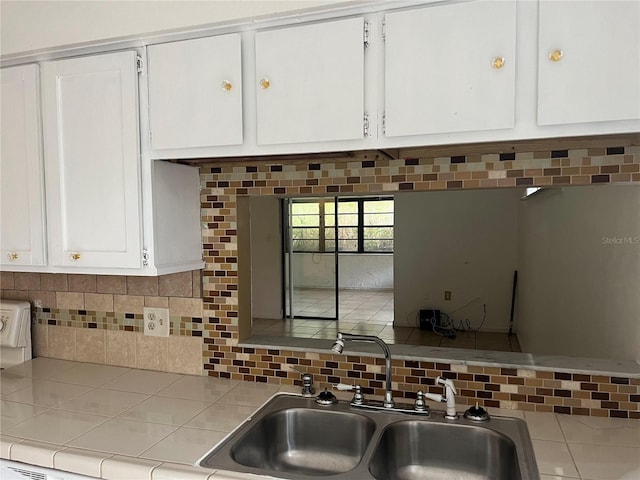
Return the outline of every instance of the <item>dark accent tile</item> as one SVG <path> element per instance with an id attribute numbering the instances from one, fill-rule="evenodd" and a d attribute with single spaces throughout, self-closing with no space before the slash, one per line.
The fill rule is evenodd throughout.
<path id="1" fill-rule="evenodd" d="M 558 406 L 554 406 L 554 410 L 553 408 L 554 413 L 565 414 L 571 414 L 571 410 L 570 407 Z"/>
<path id="2" fill-rule="evenodd" d="M 350 184 L 359 184 L 361 181 L 360 177 L 347 177 L 347 183 Z"/>
<path id="3" fill-rule="evenodd" d="M 339 192 L 339 186 L 335 185 L 329 185 L 326 190 L 327 190 L 328 193 L 335 193 Z"/>
<path id="4" fill-rule="evenodd" d="M 371 168 L 375 167 L 375 161 L 371 160 L 364 160 L 366 161 L 362 161 L 362 167 L 365 168 Z"/>
<path id="5" fill-rule="evenodd" d="M 274 189 L 274 194 L 285 194 L 286 192 L 286 188 L 282 187 L 277 187 L 275 188 Z"/>
<path id="6" fill-rule="evenodd" d="M 191 335 L 191 336 L 196 337 L 202 337 L 203 333 L 202 331 L 196 330 L 192 330 Z"/>
<path id="7" fill-rule="evenodd" d="M 49 307 L 45 307 L 42 309 L 43 313 L 49 313 L 51 312 L 51 308 Z"/>
<path id="8" fill-rule="evenodd" d="M 258 170 L 257 166 L 246 166 L 245 169 L 246 173 L 257 173 Z"/>
<path id="9" fill-rule="evenodd" d="M 601 400 L 608 401 L 610 400 L 610 396 L 608 392 L 598 392 L 592 391 L 591 396 L 592 400 Z"/>
<path id="10" fill-rule="evenodd" d="M 490 382 L 490 376 L 486 375 L 479 374 L 475 374 L 474 377 L 474 381 L 477 382 L 487 383 Z"/>
<path id="11" fill-rule="evenodd" d="M 215 174 L 217 173 L 218 174 L 222 173 L 222 168 L 220 167 L 211 167 L 210 169 L 210 173 Z"/>
<path id="12" fill-rule="evenodd" d="M 592 184 L 597 183 L 609 183 L 610 181 L 610 176 L 608 175 L 592 175 L 591 178 L 591 182 Z"/>
<path id="13" fill-rule="evenodd" d="M 568 150 L 552 150 L 551 153 L 551 158 L 564 158 L 568 157 Z"/>
<path id="14" fill-rule="evenodd" d="M 225 188 L 229 187 L 229 182 L 227 181 L 219 181 L 217 185 L 217 186 L 221 188 Z"/>
<path id="15" fill-rule="evenodd" d="M 462 185 L 463 187 L 462 181 L 447 181 L 447 185 L 446 187 L 447 189 L 451 189 L 462 188 Z"/>
<path id="16" fill-rule="evenodd" d="M 489 391 L 478 391 L 477 393 L 477 397 L 479 398 L 488 399 L 492 399 L 493 397 L 493 392 Z"/>
<path id="17" fill-rule="evenodd" d="M 501 375 L 504 376 L 516 376 L 517 374 L 517 369 L 507 368 L 501 368 Z"/>
<path id="18" fill-rule="evenodd" d="M 517 178 L 516 181 L 516 186 L 528 186 L 533 185 L 533 178 L 531 177 L 525 177 L 521 178 Z"/>
<path id="19" fill-rule="evenodd" d="M 544 403 L 544 397 L 535 395 L 529 395 L 527 398 L 528 402 L 533 403 L 541 404 Z"/>
<path id="20" fill-rule="evenodd" d="M 601 404 L 601 408 L 608 409 L 612 409 L 617 410 L 619 407 L 619 402 L 611 401 L 602 401 Z"/>
<path id="21" fill-rule="evenodd" d="M 242 187 L 252 187 L 254 186 L 254 182 L 251 180 L 243 180 L 242 183 Z"/>
<path id="22" fill-rule="evenodd" d="M 125 313 L 125 318 L 127 319 L 131 319 L 135 318 L 135 314 L 131 313 Z"/>
<path id="23" fill-rule="evenodd" d="M 640 419 L 640 411 L 633 411 L 629 412 L 629 417 L 635 419 Z"/>
<path id="24" fill-rule="evenodd" d="M 405 368 L 420 368 L 420 365 L 418 361 L 416 361 L 406 360 L 404 364 Z"/>
<path id="25" fill-rule="evenodd" d="M 413 190 L 414 188 L 414 184 L 411 182 L 404 182 L 399 184 L 399 190 Z"/>
<path id="26" fill-rule="evenodd" d="M 640 402 L 640 395 L 636 395 L 632 394 L 631 396 L 630 394 L 630 401 L 633 402 Z"/>
<path id="27" fill-rule="evenodd" d="M 50 319 L 47 321 L 48 326 L 49 325 L 56 325 L 56 320 Z"/>
<path id="28" fill-rule="evenodd" d="M 419 165 L 419 159 L 417 158 L 405 158 L 404 163 L 405 161 L 405 166 L 415 166 Z"/>
<path id="29" fill-rule="evenodd" d="M 316 171 L 321 170 L 321 164 L 319 163 L 312 163 L 308 165 L 308 170 L 311 171 Z"/>
<path id="30" fill-rule="evenodd" d="M 282 172 L 283 170 L 283 166 L 281 165 L 271 165 L 270 168 L 270 172 Z"/>
<path id="31" fill-rule="evenodd" d="M 613 155 L 624 154 L 625 152 L 625 148 L 623 147 L 610 147 L 606 148 L 606 155 Z"/>
<path id="32" fill-rule="evenodd" d="M 457 378 L 457 372 L 445 371 L 441 376 L 446 379 L 456 380 Z"/>
<path id="33" fill-rule="evenodd" d="M 499 160 L 502 161 L 511 161 L 515 160 L 516 156 L 516 154 L 514 153 L 500 153 L 499 156 Z"/>
<path id="34" fill-rule="evenodd" d="M 611 377 L 611 383 L 616 384 L 625 385 L 629 385 L 629 378 L 617 377 Z"/>
<path id="35" fill-rule="evenodd" d="M 87 325 L 88 328 L 91 329 L 97 329 L 97 323 L 89 322 Z"/>
<path id="36" fill-rule="evenodd" d="M 451 365 L 450 364 L 442 363 L 436 363 L 435 365 L 435 369 L 440 370 L 446 371 L 451 369 Z"/>
<path id="37" fill-rule="evenodd" d="M 87 315 L 87 311 L 85 310 L 78 310 L 78 315 Z"/>
<path id="38" fill-rule="evenodd" d="M 609 411 L 610 417 L 621 418 L 629 418 L 629 412 L 626 411 L 614 410 Z"/>
<path id="39" fill-rule="evenodd" d="M 570 390 L 556 389 L 554 391 L 554 396 L 559 397 L 569 398 L 573 395 L 572 394 Z"/>
<path id="40" fill-rule="evenodd" d="M 598 384 L 594 383 L 589 383 L 583 382 L 582 384 L 581 382 L 580 388 L 581 390 L 590 391 L 597 391 L 598 389 Z"/>
<path id="41" fill-rule="evenodd" d="M 452 164 L 465 163 L 466 161 L 466 156 L 453 156 L 449 158 L 451 158 L 451 162 Z"/>

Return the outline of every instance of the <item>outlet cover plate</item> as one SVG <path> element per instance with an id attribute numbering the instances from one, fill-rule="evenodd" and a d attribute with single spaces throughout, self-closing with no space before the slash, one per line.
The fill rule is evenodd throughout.
<path id="1" fill-rule="evenodd" d="M 143 313 L 144 319 L 143 321 L 144 325 L 144 335 L 165 337 L 169 336 L 170 325 L 169 308 L 160 308 L 144 307 Z"/>

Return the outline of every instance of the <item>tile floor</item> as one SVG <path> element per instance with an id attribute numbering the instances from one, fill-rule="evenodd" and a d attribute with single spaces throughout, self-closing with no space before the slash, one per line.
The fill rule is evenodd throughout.
<path id="1" fill-rule="evenodd" d="M 283 320 L 265 319 L 254 318 L 252 333 L 258 335 L 281 336 L 309 338 L 335 338 L 338 331 L 356 334 L 377 335 L 388 343 L 474 349 L 481 350 L 521 352 L 516 336 L 500 333 L 465 331 L 457 332 L 456 338 L 450 338 L 428 331 L 413 327 L 393 327 L 394 300 L 392 290 L 341 290 L 339 294 L 339 320 L 322 319 L 317 317 L 335 317 L 335 299 L 331 290 L 305 288 L 294 291 L 294 314 L 308 318 L 299 318 Z"/>
<path id="2" fill-rule="evenodd" d="M 152 469 L 154 480 L 176 478 L 176 469 L 184 469 L 186 478 L 217 478 L 215 474 L 196 477 L 190 465 L 277 391 L 298 391 L 289 387 L 121 368 L 105 372 L 103 366 L 43 358 L 39 358 L 25 364 L 0 372 L 0 453 L 4 458 L 111 478 L 149 478 Z M 521 417 L 527 421 L 542 480 L 637 480 L 640 476 L 640 420 L 560 415 L 556 414 L 489 409 L 491 414 Z M 47 371 L 62 380 L 53 382 L 39 378 Z"/>

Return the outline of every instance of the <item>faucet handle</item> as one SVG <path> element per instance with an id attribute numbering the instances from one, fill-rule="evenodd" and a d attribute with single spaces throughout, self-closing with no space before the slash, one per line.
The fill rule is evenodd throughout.
<path id="1" fill-rule="evenodd" d="M 364 404 L 365 401 L 364 396 L 361 391 L 361 387 L 359 385 L 355 385 L 355 392 L 351 402 L 352 405 L 360 405 Z"/>
<path id="2" fill-rule="evenodd" d="M 417 395 L 415 403 L 414 408 L 416 411 L 421 412 L 427 411 L 430 409 L 429 408 L 426 404 L 425 399 L 425 395 L 423 391 L 419 390 L 416 395 Z"/>
<path id="3" fill-rule="evenodd" d="M 313 386 L 313 376 L 309 373 L 306 373 L 302 374 L 302 395 L 305 396 L 312 396 L 315 392 L 315 390 Z"/>

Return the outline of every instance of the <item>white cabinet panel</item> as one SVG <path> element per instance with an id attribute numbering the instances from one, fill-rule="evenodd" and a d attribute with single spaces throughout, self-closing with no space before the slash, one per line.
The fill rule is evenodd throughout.
<path id="1" fill-rule="evenodd" d="M 45 265 L 44 194 L 42 156 L 40 128 L 40 109 L 38 89 L 38 68 L 35 64 L 20 67 L 8 68 L 0 70 L 1 82 L 1 126 L 0 189 L 0 264 L 9 268 L 20 266 L 37 265 Z"/>
<path id="2" fill-rule="evenodd" d="M 385 136 L 399 136 L 512 128 L 514 124 L 515 92 L 515 39 L 516 15 L 515 0 L 496 1 L 492 0 L 445 5 L 390 13 L 385 16 Z"/>
<path id="3" fill-rule="evenodd" d="M 640 119 L 640 1 L 554 1 L 542 0 L 539 5 L 538 100 L 538 125 L 546 125 Z"/>
<path id="4" fill-rule="evenodd" d="M 48 200 L 50 263 L 54 266 L 133 268 L 141 266 L 142 249 L 141 245 L 138 119 L 136 53 L 132 52 L 115 53 L 43 63 L 43 102 L 46 181 Z"/>
<path id="5" fill-rule="evenodd" d="M 241 41 L 239 33 L 212 37 L 148 46 L 149 72 L 149 100 L 152 149 L 171 149 L 242 144 L 243 138 L 242 107 Z"/>
<path id="6" fill-rule="evenodd" d="M 364 21 L 361 17 L 343 20 L 258 32 L 255 37 L 256 76 L 257 140 L 258 145 L 363 139 L 364 95 Z"/>

